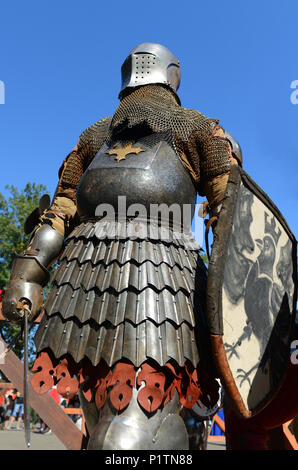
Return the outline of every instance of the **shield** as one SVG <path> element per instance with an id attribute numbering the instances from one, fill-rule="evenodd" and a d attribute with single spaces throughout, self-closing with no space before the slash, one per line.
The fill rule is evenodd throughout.
<path id="1" fill-rule="evenodd" d="M 215 230 L 208 272 L 207 297 L 207 314 L 214 359 L 219 372 L 221 381 L 233 407 L 245 418 L 253 417 L 270 402 L 282 384 L 289 363 L 291 335 L 295 320 L 297 289 L 297 242 L 286 221 L 276 206 L 243 169 L 237 166 L 233 166 Z"/>

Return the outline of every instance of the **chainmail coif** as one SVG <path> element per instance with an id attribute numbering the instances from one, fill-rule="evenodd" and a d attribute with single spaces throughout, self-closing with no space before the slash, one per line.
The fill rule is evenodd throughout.
<path id="1" fill-rule="evenodd" d="M 112 134 L 121 130 L 123 123 L 130 128 L 140 124 L 145 121 L 149 125 L 153 132 L 163 132 L 168 130 L 172 130 L 173 134 L 186 143 L 190 134 L 194 131 L 200 132 L 202 136 L 211 133 L 214 126 L 219 121 L 207 117 L 195 110 L 185 109 L 178 104 L 174 95 L 171 91 L 163 86 L 157 85 L 147 85 L 136 89 L 127 96 L 123 98 L 113 116 L 109 132 L 109 138 L 111 138 Z"/>

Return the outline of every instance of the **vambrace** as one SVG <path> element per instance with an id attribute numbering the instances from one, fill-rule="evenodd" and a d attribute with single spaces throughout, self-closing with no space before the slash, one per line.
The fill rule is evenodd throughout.
<path id="1" fill-rule="evenodd" d="M 21 321 L 23 315 L 18 308 L 19 302 L 25 299 L 29 301 L 31 312 L 28 320 L 33 320 L 40 311 L 43 301 L 43 294 L 42 289 L 49 281 L 50 276 L 47 268 L 57 259 L 63 246 L 64 237 L 48 225 L 44 225 L 37 230 L 33 239 L 30 244 L 30 249 L 26 250 L 23 255 L 15 254 L 10 280 L 3 300 L 3 314 L 9 320 L 17 323 Z"/>
<path id="2" fill-rule="evenodd" d="M 30 244 L 30 249 L 26 250 L 23 254 L 27 257 L 34 257 L 38 263 L 45 269 L 51 265 L 58 257 L 60 253 L 63 246 L 64 238 L 59 232 L 48 225 L 44 224 L 36 231 L 34 236 Z"/>

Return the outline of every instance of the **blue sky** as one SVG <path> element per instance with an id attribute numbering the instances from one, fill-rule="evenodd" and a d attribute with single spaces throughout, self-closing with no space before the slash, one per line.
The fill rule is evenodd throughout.
<path id="1" fill-rule="evenodd" d="M 245 169 L 274 201 L 284 215 L 295 235 L 298 236 L 297 205 L 298 198 L 297 177 L 297 165 L 298 105 L 291 103 L 291 83 L 298 78 L 297 56 L 298 52 L 297 20 L 298 16 L 298 2 L 270 0 L 242 2 L 231 0 L 206 2 L 200 1 L 173 1 L 127 2 L 103 2 L 93 0 L 77 1 L 2 1 L 0 13 L 0 79 L 5 85 L 5 104 L 0 104 L 0 152 L 2 173 L 0 192 L 5 193 L 4 186 L 11 183 L 22 189 L 28 181 L 46 184 L 52 196 L 57 183 L 57 171 L 65 156 L 72 148 L 83 130 L 98 119 L 113 113 L 118 103 L 117 97 L 120 85 L 120 68 L 123 61 L 133 47 L 142 42 L 156 42 L 164 44 L 181 60 L 182 78 L 179 93 L 183 106 L 198 110 L 209 116 L 218 118 L 223 126 L 240 142 L 243 152 Z"/>

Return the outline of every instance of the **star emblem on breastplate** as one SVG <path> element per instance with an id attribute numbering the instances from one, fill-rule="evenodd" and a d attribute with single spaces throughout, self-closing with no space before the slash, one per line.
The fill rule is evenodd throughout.
<path id="1" fill-rule="evenodd" d="M 126 159 L 126 156 L 130 154 L 138 154 L 145 151 L 144 149 L 137 147 L 133 147 L 131 146 L 133 145 L 129 144 L 123 147 L 113 149 L 105 153 L 109 155 L 114 155 L 116 156 L 115 159 L 118 163 L 119 162 L 124 159 Z"/>

